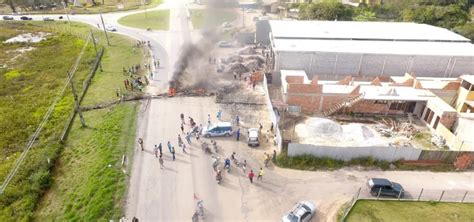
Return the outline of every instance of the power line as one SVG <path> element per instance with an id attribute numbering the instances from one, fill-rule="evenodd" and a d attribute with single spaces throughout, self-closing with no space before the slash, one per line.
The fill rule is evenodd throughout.
<path id="1" fill-rule="evenodd" d="M 23 162 L 27 155 L 27 154 L 35 142 L 46 123 L 53 112 L 56 105 L 63 96 L 68 86 L 71 82 L 75 72 L 87 46 L 91 37 L 88 37 L 86 42 L 83 47 L 79 55 L 71 69 L 68 73 L 68 77 L 64 86 L 47 111 L 42 120 L 33 134 L 31 138 L 28 142 L 24 150 L 16 161 L 12 169 L 7 176 L 0 188 L 0 195 L 3 194 L 6 188 L 16 174 L 19 168 Z"/>

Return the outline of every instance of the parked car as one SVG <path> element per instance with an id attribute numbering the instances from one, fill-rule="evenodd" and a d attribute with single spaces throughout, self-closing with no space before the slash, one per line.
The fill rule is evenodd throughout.
<path id="1" fill-rule="evenodd" d="M 216 124 L 215 124 L 203 129 L 202 134 L 205 137 L 226 136 L 231 136 L 233 133 L 232 126 L 230 122 L 220 122 Z"/>
<path id="2" fill-rule="evenodd" d="M 259 129 L 255 128 L 252 128 L 248 129 L 248 146 L 258 146 L 260 145 L 259 134 Z"/>
<path id="3" fill-rule="evenodd" d="M 3 20 L 14 20 L 14 17 L 12 16 L 3 16 Z"/>
<path id="4" fill-rule="evenodd" d="M 380 191 L 380 196 L 388 196 L 399 197 L 397 196 L 403 197 L 404 193 L 404 190 L 402 186 L 398 183 L 392 182 L 387 179 L 383 178 L 372 178 L 368 180 L 367 184 L 370 190 L 370 194 L 373 196 L 377 197 Z"/>
<path id="5" fill-rule="evenodd" d="M 282 222 L 306 222 L 310 221 L 314 214 L 316 209 L 314 204 L 308 201 L 300 201 L 287 213 L 289 214 L 284 215 L 282 219 Z"/>
<path id="6" fill-rule="evenodd" d="M 54 21 L 54 18 L 50 17 L 45 17 L 44 16 L 43 21 Z"/>
<path id="7" fill-rule="evenodd" d="M 63 19 L 63 16 L 59 16 L 58 18 L 59 20 Z"/>
<path id="8" fill-rule="evenodd" d="M 219 41 L 218 43 L 218 47 L 223 48 L 228 48 L 232 47 L 232 44 L 230 42 L 224 41 Z"/>
<path id="9" fill-rule="evenodd" d="M 112 25 L 107 24 L 106 26 L 105 24 L 105 29 L 108 31 L 113 32 L 118 31 L 115 29 L 117 28 Z"/>
<path id="10" fill-rule="evenodd" d="M 25 16 L 21 16 L 20 19 L 23 20 L 32 20 L 32 18 L 30 17 Z"/>

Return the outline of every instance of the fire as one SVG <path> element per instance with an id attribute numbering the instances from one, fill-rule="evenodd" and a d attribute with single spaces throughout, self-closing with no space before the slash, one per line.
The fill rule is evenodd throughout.
<path id="1" fill-rule="evenodd" d="M 172 97 L 176 95 L 176 88 L 172 87 L 169 87 L 168 93 L 168 97 Z"/>

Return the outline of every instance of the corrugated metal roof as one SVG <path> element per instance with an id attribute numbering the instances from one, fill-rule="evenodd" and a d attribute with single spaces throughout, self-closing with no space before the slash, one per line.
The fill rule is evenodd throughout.
<path id="1" fill-rule="evenodd" d="M 470 40 L 460 35 L 443 28 L 423 24 L 400 22 L 366 22 L 344 21 L 307 21 L 269 20 L 272 32 L 273 38 L 320 39 L 347 39 L 370 40 L 379 40 L 426 41 L 454 41 L 469 42 Z"/>
<path id="2" fill-rule="evenodd" d="M 384 54 L 389 55 L 393 54 L 398 55 L 420 55 L 443 56 L 459 56 L 474 57 L 474 45 L 469 43 L 455 42 L 415 42 L 393 41 L 362 41 L 340 40 L 333 40 L 283 39 L 275 39 L 273 42 L 273 48 L 275 52 L 282 51 L 315 52 L 353 53 L 376 54 Z"/>

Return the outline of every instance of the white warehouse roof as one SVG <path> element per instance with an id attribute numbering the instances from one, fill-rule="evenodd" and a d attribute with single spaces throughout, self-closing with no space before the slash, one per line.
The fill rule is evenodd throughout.
<path id="1" fill-rule="evenodd" d="M 460 35 L 443 28 L 433 26 L 424 24 L 395 22 L 366 22 L 344 21 L 301 21 L 279 20 L 271 20 L 269 21 L 273 38 L 278 39 L 335 39 L 358 40 L 376 40 L 395 41 L 399 40 L 404 41 L 439 41 L 470 42 L 470 40 Z"/>
<path id="2" fill-rule="evenodd" d="M 417 55 L 440 56 L 459 56 L 474 57 L 474 45 L 470 43 L 454 42 L 415 42 L 393 41 L 363 41 L 341 40 L 319 40 L 297 39 L 273 39 L 273 47 L 274 51 L 313 52 L 347 53 L 355 53 L 391 55 Z"/>

